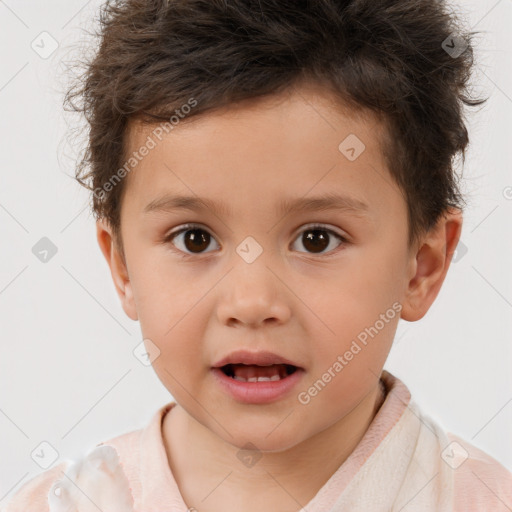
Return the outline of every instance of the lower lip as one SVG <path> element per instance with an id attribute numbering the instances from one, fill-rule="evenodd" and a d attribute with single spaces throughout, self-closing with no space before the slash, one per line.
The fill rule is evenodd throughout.
<path id="1" fill-rule="evenodd" d="M 282 379 L 275 381 L 247 382 L 239 381 L 227 376 L 220 368 L 212 368 L 213 375 L 228 393 L 236 400 L 244 403 L 257 404 L 269 403 L 277 400 L 283 397 L 292 390 L 293 387 L 298 383 L 302 376 L 303 370 L 297 369 L 291 374 Z"/>

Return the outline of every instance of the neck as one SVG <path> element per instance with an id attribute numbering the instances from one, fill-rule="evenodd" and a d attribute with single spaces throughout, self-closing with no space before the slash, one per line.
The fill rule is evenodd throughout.
<path id="1" fill-rule="evenodd" d="M 192 417 L 177 403 L 164 418 L 162 430 L 170 468 L 183 498 L 187 505 L 203 512 L 218 510 L 228 511 L 243 508 L 249 512 L 247 504 L 254 503 L 254 510 L 261 510 L 264 504 L 268 509 L 296 511 L 307 504 L 353 451 L 364 435 L 384 401 L 386 392 L 383 383 L 379 379 L 379 384 L 348 414 L 333 425 L 291 448 L 276 452 L 265 452 L 255 465 L 247 468 L 232 463 L 241 448 L 229 444 Z M 258 503 L 253 501 L 258 496 Z M 261 490 L 265 489 L 264 497 Z"/>

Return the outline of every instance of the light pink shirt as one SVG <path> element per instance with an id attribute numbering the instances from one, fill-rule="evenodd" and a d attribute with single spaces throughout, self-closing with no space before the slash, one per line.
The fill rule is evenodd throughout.
<path id="1" fill-rule="evenodd" d="M 126 433 L 99 444 L 106 444 L 116 448 L 124 471 L 130 484 L 136 512 L 186 512 L 188 508 L 184 502 L 169 466 L 162 435 L 162 422 L 165 415 L 176 403 L 171 402 L 158 409 L 145 428 Z M 454 481 L 454 493 L 453 512 L 512 512 L 512 473 L 492 457 L 454 434 L 447 433 L 448 440 L 457 442 L 469 453 L 469 457 L 453 471 Z M 366 461 L 394 427 L 409 404 L 411 397 L 409 390 L 401 380 L 384 370 L 382 376 L 386 389 L 386 399 L 363 437 L 352 453 L 304 508 L 309 512 L 328 512 Z M 6 509 L 0 508 L 3 512 L 49 512 L 47 495 L 54 481 L 62 477 L 67 461 L 43 472 L 24 484 L 12 498 Z M 394 462 L 389 460 L 391 468 Z"/>

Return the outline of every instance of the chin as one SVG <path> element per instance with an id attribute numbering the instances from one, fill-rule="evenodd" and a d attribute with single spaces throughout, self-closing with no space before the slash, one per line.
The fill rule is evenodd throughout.
<path id="1" fill-rule="evenodd" d="M 290 424 L 286 429 L 276 421 L 271 422 L 263 421 L 257 426 L 254 421 L 248 426 L 238 424 L 236 426 L 232 423 L 229 431 L 233 436 L 229 436 L 225 431 L 215 432 L 219 435 L 228 443 L 239 450 L 253 450 L 256 452 L 280 452 L 285 451 L 299 444 L 307 438 L 303 429 L 294 426 Z"/>

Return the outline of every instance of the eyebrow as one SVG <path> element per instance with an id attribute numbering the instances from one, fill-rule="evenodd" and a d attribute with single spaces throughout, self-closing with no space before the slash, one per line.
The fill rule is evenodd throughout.
<path id="1" fill-rule="evenodd" d="M 280 201 L 277 206 L 277 212 L 282 215 L 295 212 L 310 211 L 338 210 L 347 212 L 355 215 L 364 217 L 369 215 L 369 206 L 364 202 L 356 198 L 344 195 L 331 193 L 323 195 L 309 198 L 304 197 L 293 199 L 285 199 Z M 214 201 L 210 199 L 193 196 L 165 195 L 152 201 L 146 205 L 143 211 L 146 214 L 157 212 L 169 212 L 180 209 L 194 211 L 203 211 L 208 209 L 219 215 L 231 216 L 232 212 L 230 208 L 226 203 Z"/>

